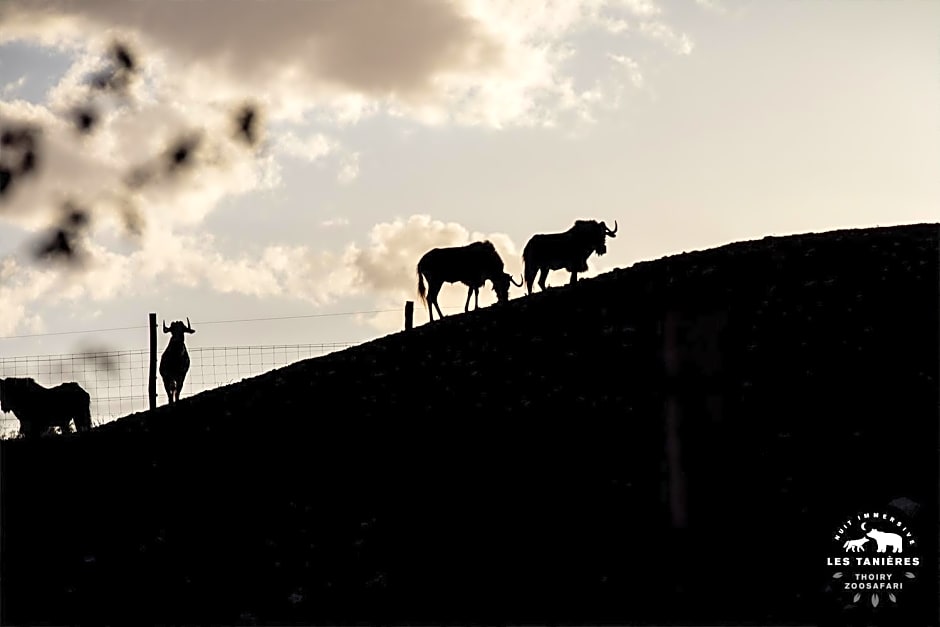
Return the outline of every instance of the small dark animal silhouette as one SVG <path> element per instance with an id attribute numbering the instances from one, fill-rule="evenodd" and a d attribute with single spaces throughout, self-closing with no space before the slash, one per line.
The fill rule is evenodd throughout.
<path id="1" fill-rule="evenodd" d="M 196 333 L 191 327 L 188 317 L 185 325 L 180 321 L 173 321 L 169 327 L 163 321 L 163 332 L 172 334 L 170 340 L 161 358 L 159 370 L 167 393 L 169 405 L 179 401 L 179 397 L 190 365 L 190 359 L 185 344 L 185 333 Z"/>
<path id="2" fill-rule="evenodd" d="M 470 243 L 464 246 L 435 248 L 424 254 L 417 265 L 418 285 L 419 296 L 428 309 L 430 321 L 433 321 L 433 309 L 436 308 L 439 318 L 444 317 L 436 300 L 444 283 L 463 283 L 469 287 L 465 308 L 465 312 L 469 311 L 470 297 L 474 296 L 475 308 L 479 308 L 478 297 L 480 288 L 489 279 L 500 303 L 507 301 L 510 283 L 520 287 L 522 283 L 516 283 L 510 274 L 504 272 L 504 264 L 493 244 L 488 241 Z M 427 292 L 424 283 L 425 277 L 428 281 Z"/>
<path id="3" fill-rule="evenodd" d="M 588 270 L 587 259 L 594 252 L 601 256 L 607 252 L 605 237 L 616 237 L 617 221 L 613 230 L 608 229 L 605 223 L 594 220 L 577 220 L 574 225 L 565 232 L 533 235 L 523 250 L 524 275 L 527 294 L 531 294 L 536 276 L 541 273 L 537 284 L 544 292 L 549 271 L 563 269 L 571 273 L 569 284 L 577 282 L 577 274 Z"/>
<path id="4" fill-rule="evenodd" d="M 76 430 L 80 432 L 89 431 L 92 426 L 90 412 L 90 396 L 77 382 L 66 382 L 51 388 L 46 388 L 37 383 L 31 378 L 0 378 L 0 406 L 4 413 L 12 412 L 20 422 L 20 434 L 28 438 L 33 438 L 41 435 L 53 427 L 59 427 L 64 433 L 70 430 L 70 423 L 74 421 Z"/>

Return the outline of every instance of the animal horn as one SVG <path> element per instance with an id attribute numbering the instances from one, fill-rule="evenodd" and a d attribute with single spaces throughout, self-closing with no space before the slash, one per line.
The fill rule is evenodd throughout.
<path id="1" fill-rule="evenodd" d="M 615 219 L 615 225 L 613 230 L 612 231 L 608 228 L 607 228 L 605 224 L 606 235 L 610 237 L 616 237 L 616 233 L 618 228 L 617 222 Z"/>
<path id="2" fill-rule="evenodd" d="M 166 324 L 164 319 L 163 324 L 163 331 L 164 333 L 168 333 L 169 331 L 169 329 Z"/>
<path id="3" fill-rule="evenodd" d="M 521 287 L 524 285 L 522 277 L 522 275 L 520 275 L 520 282 L 516 283 L 513 276 L 509 274 L 510 281 L 512 284 L 518 286 L 516 287 Z"/>
<path id="4" fill-rule="evenodd" d="M 187 322 L 187 329 L 190 333 L 194 333 L 194 331 L 192 328 L 188 317 L 186 318 Z"/>

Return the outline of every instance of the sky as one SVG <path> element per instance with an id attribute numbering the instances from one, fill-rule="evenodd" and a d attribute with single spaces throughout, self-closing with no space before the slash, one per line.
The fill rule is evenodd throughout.
<path id="1" fill-rule="evenodd" d="M 0 146 L 0 166 L 15 174 L 0 200 L 0 356 L 147 348 L 147 314 L 169 321 L 189 317 L 196 332 L 186 342 L 201 347 L 363 341 L 402 330 L 404 301 L 416 300 L 415 324 L 426 324 L 428 314 L 416 297 L 415 263 L 427 249 L 493 240 L 509 271 L 520 276 L 522 247 L 533 234 L 564 231 L 578 219 L 598 219 L 620 227 L 605 256 L 591 256 L 588 277 L 637 262 L 747 239 L 835 229 L 938 221 L 940 185 L 940 3 L 928 0 L 394 0 L 209 0 L 176 2 L 5 0 L 0 5 L 0 129 L 34 128 L 33 161 L 27 165 L 25 140 Z M 75 226 L 76 264 L 37 257 L 34 253 L 69 208 L 80 208 L 88 220 Z M 462 311 L 467 288 L 446 284 L 440 300 L 448 315 Z M 481 307 L 496 301 L 488 283 L 479 296 Z M 557 270 L 548 284 L 563 285 L 568 275 Z M 255 115 L 239 128 L 239 114 L 250 109 Z M 86 112 L 84 133 L 75 121 Z"/>

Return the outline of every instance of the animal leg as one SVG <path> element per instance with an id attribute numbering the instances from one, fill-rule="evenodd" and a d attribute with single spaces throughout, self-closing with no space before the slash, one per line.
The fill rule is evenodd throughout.
<path id="1" fill-rule="evenodd" d="M 470 287 L 469 289 L 468 287 L 467 299 L 465 305 L 465 313 L 469 311 L 469 307 L 471 296 L 472 296 L 474 292 L 474 288 Z"/>
<path id="2" fill-rule="evenodd" d="M 178 385 L 175 391 L 176 398 L 176 402 L 180 401 L 179 400 L 186 376 L 185 372 L 180 377 Z"/>
<path id="3" fill-rule="evenodd" d="M 475 305 L 474 309 L 479 309 L 479 301 L 478 303 L 479 295 L 479 288 L 475 288 L 474 293 Z"/>
<path id="4" fill-rule="evenodd" d="M 430 320 L 433 321 L 433 313 L 432 308 L 436 308 L 439 318 L 443 318 L 443 315 L 438 304 L 437 300 L 443 284 L 435 281 L 429 285 L 427 297 L 428 308 L 429 310 Z"/>
<path id="5" fill-rule="evenodd" d="M 168 404 L 173 404 L 174 400 L 173 395 L 173 385 L 171 381 L 165 379 L 164 383 L 168 399 Z"/>
<path id="6" fill-rule="evenodd" d="M 571 272 L 570 280 L 569 281 L 569 285 L 576 283 L 577 279 L 577 272 Z"/>
<path id="7" fill-rule="evenodd" d="M 540 271 L 540 276 L 538 282 L 538 284 L 542 291 L 546 291 L 547 287 L 546 284 L 548 272 L 548 268 L 541 268 Z"/>
<path id="8" fill-rule="evenodd" d="M 524 279 L 526 290 L 527 295 L 531 295 L 533 287 L 533 283 L 538 272 L 538 268 L 530 265 L 526 265 L 524 269 Z"/>

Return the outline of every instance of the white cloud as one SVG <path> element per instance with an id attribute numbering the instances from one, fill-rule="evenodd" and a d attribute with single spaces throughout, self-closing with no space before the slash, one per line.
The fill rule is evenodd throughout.
<path id="1" fill-rule="evenodd" d="M 42 331 L 42 322 L 38 315 L 29 308 L 36 297 L 46 291 L 54 281 L 54 274 L 21 267 L 14 259 L 0 259 L 0 301 L 3 305 L 0 309 L 0 336 L 8 336 L 18 332 L 33 333 Z"/>
<path id="2" fill-rule="evenodd" d="M 27 78 L 25 75 L 4 85 L 0 90 L 0 94 L 5 98 L 11 98 L 25 85 Z"/>
<path id="3" fill-rule="evenodd" d="M 331 153 L 337 148 L 338 144 L 335 140 L 332 140 L 322 133 L 312 133 L 303 138 L 299 137 L 292 131 L 288 131 L 279 135 L 276 141 L 277 148 L 285 154 L 312 162 L 322 158 Z"/>
<path id="4" fill-rule="evenodd" d="M 349 184 L 359 176 L 359 154 L 357 151 L 346 156 L 343 160 L 338 176 L 338 181 L 343 184 Z"/>
<path id="5" fill-rule="evenodd" d="M 641 22 L 640 29 L 641 33 L 664 44 L 670 49 L 678 54 L 687 55 L 693 51 L 694 44 L 689 36 L 685 34 L 678 34 L 668 25 L 659 21 Z"/>
<path id="6" fill-rule="evenodd" d="M 644 79 L 638 62 L 633 59 L 623 55 L 608 54 L 608 57 L 617 64 L 625 68 L 629 74 L 631 82 L 638 88 L 643 87 Z"/>
<path id="7" fill-rule="evenodd" d="M 509 125 L 555 124 L 557 116 L 587 105 L 569 93 L 572 78 L 565 65 L 574 51 L 571 38 L 588 28 L 602 28 L 619 35 L 628 34 L 638 19 L 640 31 L 683 55 L 691 51 L 691 40 L 663 22 L 663 10 L 650 0 L 401 0 L 397 1 L 234 3 L 224 0 L 178 3 L 117 3 L 99 0 L 70 4 L 32 0 L 7 0 L 0 8 L 4 28 L 0 41 L 27 38 L 66 47 L 106 44 L 96 33 L 129 38 L 149 71 L 163 74 L 167 88 L 181 99 L 219 101 L 256 95 L 265 102 L 274 119 L 301 120 L 308 112 L 333 122 L 350 123 L 383 110 L 395 115 L 408 115 L 433 124 L 447 121 L 503 127 Z"/>
<path id="8" fill-rule="evenodd" d="M 721 4 L 716 0 L 695 0 L 695 3 L 699 6 L 705 9 L 721 14 L 726 13 L 727 9 Z"/>

